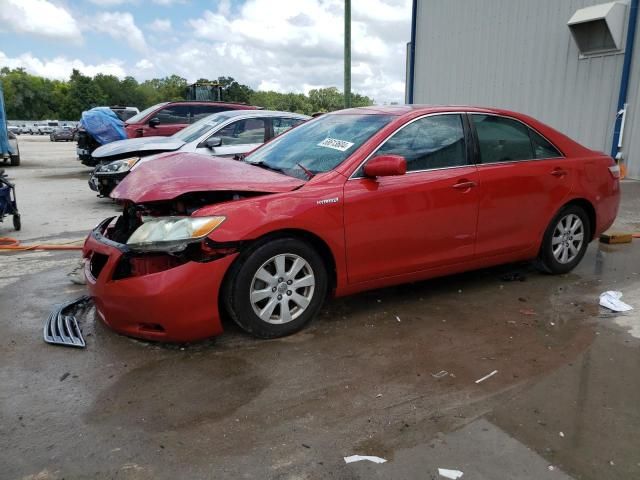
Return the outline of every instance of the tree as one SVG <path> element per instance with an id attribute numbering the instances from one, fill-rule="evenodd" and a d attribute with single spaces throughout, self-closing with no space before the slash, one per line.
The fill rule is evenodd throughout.
<path id="1" fill-rule="evenodd" d="M 185 100 L 187 91 L 187 80 L 177 75 L 153 79 L 138 83 L 135 78 L 129 76 L 121 80 L 113 75 L 99 74 L 93 77 L 87 77 L 75 69 L 67 81 L 51 80 L 29 74 L 23 68 L 11 69 L 4 67 L 0 69 L 0 79 L 4 89 L 7 117 L 13 119 L 40 120 L 45 118 L 71 120 L 79 119 L 82 111 L 97 106 L 119 105 L 126 106 L 135 106 L 142 109 L 164 101 Z M 311 90 L 308 96 L 300 93 L 283 93 L 272 91 L 256 91 L 228 76 L 221 76 L 215 81 L 221 85 L 223 101 L 243 102 L 273 110 L 281 110 L 309 114 L 320 111 L 324 112 L 341 109 L 343 104 L 343 94 L 336 87 L 331 87 Z M 370 98 L 355 93 L 351 95 L 353 106 L 370 105 L 374 102 Z M 203 78 L 198 82 L 210 82 Z"/>
<path id="2" fill-rule="evenodd" d="M 67 119 L 79 119 L 83 111 L 98 106 L 103 106 L 107 104 L 108 98 L 101 89 L 98 84 L 94 82 L 92 78 L 82 74 L 74 68 L 69 81 L 69 89 L 60 108 L 60 117 Z"/>

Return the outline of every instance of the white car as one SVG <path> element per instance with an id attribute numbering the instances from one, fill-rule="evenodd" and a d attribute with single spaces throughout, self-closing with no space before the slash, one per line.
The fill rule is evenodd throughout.
<path id="1" fill-rule="evenodd" d="M 305 115 L 287 112 L 260 110 L 230 110 L 210 115 L 196 122 L 171 136 L 165 137 L 143 137 L 112 142 L 98 148 L 92 153 L 92 157 L 100 162 L 90 177 L 89 186 L 103 196 L 107 196 L 116 185 L 138 164 L 155 159 L 156 154 L 175 151 L 190 152 L 219 157 L 230 157 L 247 153 L 255 149 L 270 139 L 311 118 Z"/>

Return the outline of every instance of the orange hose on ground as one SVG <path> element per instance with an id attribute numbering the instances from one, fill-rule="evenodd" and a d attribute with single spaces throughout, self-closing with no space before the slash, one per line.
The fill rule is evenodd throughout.
<path id="1" fill-rule="evenodd" d="M 82 250 L 82 246 L 70 245 L 68 244 L 73 243 L 81 240 L 71 242 L 67 242 L 67 244 L 43 244 L 21 245 L 19 240 L 8 237 L 0 237 L 0 252 L 5 251 L 22 251 L 45 250 Z"/>

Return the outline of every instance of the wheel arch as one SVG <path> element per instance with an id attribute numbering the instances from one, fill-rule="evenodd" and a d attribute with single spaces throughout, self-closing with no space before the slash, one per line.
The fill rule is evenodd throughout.
<path id="1" fill-rule="evenodd" d="M 590 225 L 589 224 L 590 230 L 591 240 L 594 239 L 597 228 L 597 217 L 595 208 L 592 203 L 588 200 L 584 198 L 574 198 L 564 204 L 558 212 L 563 208 L 571 205 L 575 205 L 580 207 L 584 210 L 588 217 Z"/>
<path id="2" fill-rule="evenodd" d="M 294 238 L 304 241 L 309 244 L 319 253 L 327 267 L 327 271 L 329 284 L 327 291 L 330 296 L 337 286 L 337 271 L 336 260 L 332 251 L 327 242 L 317 235 L 307 230 L 299 229 L 282 229 L 267 233 L 251 241 L 245 242 L 238 256 L 226 271 L 222 281 L 219 296 L 219 305 L 226 309 L 230 308 L 227 301 L 229 292 L 228 290 L 231 279 L 235 276 L 245 259 L 258 247 L 270 241 L 281 238 Z"/>

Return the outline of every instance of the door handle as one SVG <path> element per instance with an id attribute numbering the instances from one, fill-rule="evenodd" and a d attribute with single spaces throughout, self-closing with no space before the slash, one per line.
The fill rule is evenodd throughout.
<path id="1" fill-rule="evenodd" d="M 452 186 L 452 188 L 460 190 L 467 190 L 473 188 L 477 186 L 477 183 L 473 181 L 463 180 L 462 180 Z"/>
<path id="2" fill-rule="evenodd" d="M 561 168 L 555 168 L 555 169 L 551 171 L 551 175 L 552 175 L 559 178 L 566 176 L 568 173 L 567 171 Z"/>

